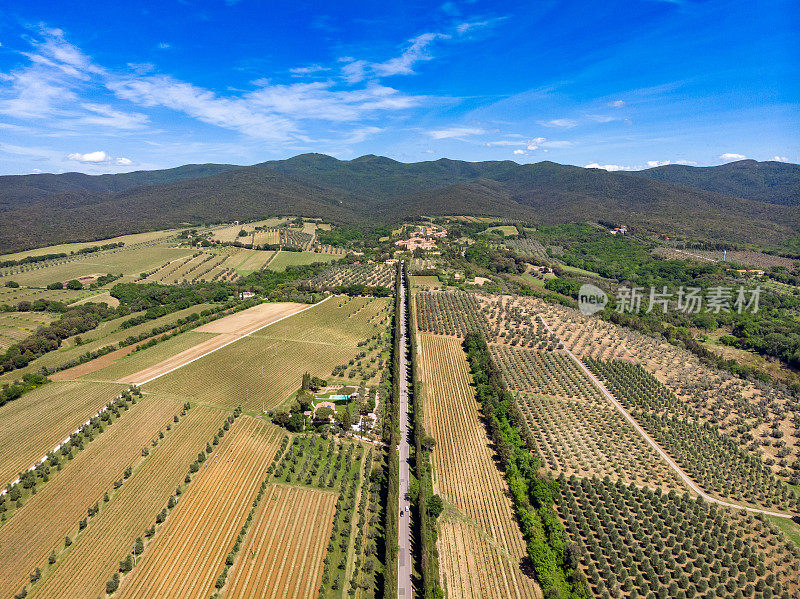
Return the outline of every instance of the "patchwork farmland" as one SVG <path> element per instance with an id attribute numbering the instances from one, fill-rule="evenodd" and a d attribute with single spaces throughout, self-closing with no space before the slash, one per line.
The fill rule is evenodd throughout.
<path id="1" fill-rule="evenodd" d="M 725 372 L 677 343 L 578 312 L 541 281 L 531 295 L 513 293 L 525 273 L 551 253 L 533 237 L 499 235 L 535 229 L 506 222 L 451 251 L 441 236 L 441 252 L 386 265 L 401 234 L 426 229 L 417 223 L 383 237 L 381 251 L 364 251 L 352 232 L 289 217 L 232 225 L 198 227 L 63 247 L 64 254 L 7 265 L 0 270 L 0 394 L 0 594 L 11 597 L 232 598 L 260 596 L 329 599 L 589 598 L 793 598 L 800 593 L 798 469 L 800 450 L 796 395 L 791 388 Z M 474 244 L 495 256 L 490 268 L 469 259 Z M 560 283 L 578 271 L 553 269 L 545 280 Z M 474 217 L 462 226 L 487 228 L 491 223 Z M 411 288 L 406 306 L 391 292 Z"/>

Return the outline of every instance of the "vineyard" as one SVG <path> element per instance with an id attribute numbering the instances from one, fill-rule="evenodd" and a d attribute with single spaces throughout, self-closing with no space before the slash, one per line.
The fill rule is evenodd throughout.
<path id="1" fill-rule="evenodd" d="M 185 476 L 197 454 L 213 436 L 224 420 L 225 414 L 219 411 L 198 406 L 192 408 L 155 448 L 149 449 L 149 456 L 90 521 L 84 529 L 71 536 L 72 541 L 52 573 L 46 577 L 29 593 L 30 597 L 54 598 L 95 597 L 101 594 L 107 582 L 119 568 L 119 562 L 129 554 L 137 537 L 144 536 Z"/>
<path id="2" fill-rule="evenodd" d="M 546 249 L 540 242 L 533 238 L 529 237 L 521 238 L 508 239 L 504 241 L 505 245 L 517 253 L 522 256 L 536 259 L 546 263 L 551 262 L 552 258 L 548 254 Z"/>
<path id="3" fill-rule="evenodd" d="M 371 449 L 368 456 L 362 444 L 343 442 L 313 437 L 296 437 L 273 472 L 274 482 L 278 484 L 302 485 L 339 492 L 329 536 L 325 561 L 319 581 L 319 597 L 343 597 L 348 588 L 355 594 L 361 573 L 359 566 L 364 558 L 365 545 L 367 495 L 361 482 L 367 480 L 371 463 Z M 369 555 L 374 554 L 374 542 L 370 540 Z M 365 587 L 372 588 L 372 581 L 365 581 Z"/>
<path id="4" fill-rule="evenodd" d="M 9 276 L 0 276 L 0 286 L 4 285 L 7 278 L 12 278 L 22 286 L 35 287 L 45 287 L 49 284 L 58 281 L 67 281 L 94 273 L 120 273 L 132 278 L 143 272 L 155 269 L 168 262 L 190 256 L 194 253 L 192 249 L 170 247 L 165 239 L 146 243 L 146 244 L 126 246 L 112 250 L 86 254 L 78 254 L 50 261 L 36 263 L 22 267 L 16 267 L 17 272 L 9 272 Z"/>
<path id="5" fill-rule="evenodd" d="M 354 358 L 357 352 L 353 348 L 336 346 L 320 343 L 303 343 L 271 340 L 253 334 L 147 384 L 146 389 L 187 400 L 230 408 L 240 404 L 248 411 L 259 411 L 276 407 L 288 398 L 298 387 L 303 373 L 310 372 L 313 376 L 328 377 L 335 366 Z"/>
<path id="6" fill-rule="evenodd" d="M 439 292 L 420 292 L 415 295 L 417 322 L 421 331 L 442 335 L 451 335 L 463 337 L 470 332 L 479 332 L 486 333 L 488 329 L 486 320 L 474 295 L 463 293 Z"/>
<path id="7" fill-rule="evenodd" d="M 682 402 L 654 377 L 640 366 L 622 361 L 605 361 L 586 359 L 587 366 L 603 379 L 617 399 L 628 409 L 659 445 L 666 449 L 685 471 L 709 493 L 762 507 L 787 511 L 800 509 L 800 501 L 784 483 L 780 481 L 760 459 L 744 450 L 731 437 L 719 433 L 716 428 L 700 421 L 693 409 Z"/>
<path id="8" fill-rule="evenodd" d="M 236 598 L 260 596 L 299 599 L 314 597 L 321 580 L 326 547 L 332 529 L 337 495 L 333 492 L 305 487 L 270 484 L 261 502 L 237 562 L 231 568 L 228 585 L 223 593 L 224 597 Z M 291 544 L 286 539 L 294 539 Z"/>
<path id="9" fill-rule="evenodd" d="M 283 435 L 276 427 L 247 416 L 240 416 L 208 457 L 202 469 L 183 495 L 163 526 L 146 546 L 140 562 L 124 580 L 118 595 L 123 598 L 156 597 L 204 598 L 213 593 L 216 580 L 223 568 L 226 556 L 232 548 L 270 463 Z"/>
<path id="10" fill-rule="evenodd" d="M 366 264 L 334 266 L 313 278 L 309 280 L 309 284 L 315 288 L 324 289 L 329 289 L 341 286 L 362 285 L 369 287 L 380 287 L 393 288 L 395 284 L 396 272 L 396 266 L 381 263 L 375 264 Z"/>
<path id="11" fill-rule="evenodd" d="M 574 561 L 581 564 L 597 596 L 602 597 L 769 597 L 788 598 L 797 595 L 800 570 L 800 550 L 762 516 L 728 510 L 684 494 L 668 493 L 592 478 L 561 477 L 559 481 L 561 492 L 558 509 L 571 538 L 578 543 L 570 549 Z"/>
<path id="12" fill-rule="evenodd" d="M 359 343 L 377 333 L 383 333 L 388 326 L 392 307 L 389 300 L 361 297 L 336 296 L 305 311 L 301 314 L 274 324 L 258 333 L 266 338 L 300 342 L 320 342 L 357 347 Z"/>
<path id="13" fill-rule="evenodd" d="M 355 378 L 376 381 L 387 359 L 387 321 L 390 307 L 386 300 L 336 297 L 276 323 L 149 383 L 148 388 L 167 395 L 230 408 L 240 404 L 248 411 L 274 408 L 286 400 L 296 389 L 305 371 L 322 378 L 329 378 L 335 373 L 349 381 Z"/>
<path id="14" fill-rule="evenodd" d="M 448 597 L 494 596 L 513 597 L 537 597 L 541 592 L 535 582 L 519 566 L 526 551 L 522 536 L 514 517 L 506 485 L 494 462 L 494 457 L 480 419 L 465 355 L 457 338 L 423 334 L 419 336 L 421 377 L 425 395 L 425 429 L 437 442 L 432 458 L 434 488 L 445 502 L 445 510 L 439 520 L 440 532 L 439 546 L 442 586 L 448 590 Z"/>
<path id="15" fill-rule="evenodd" d="M 148 273 L 146 277 L 138 280 L 146 282 L 156 282 L 166 284 L 191 283 L 210 281 L 221 281 L 234 280 L 238 278 L 238 274 L 231 264 L 233 260 L 232 255 L 223 253 L 195 252 L 193 255 L 168 262 Z"/>
<path id="16" fill-rule="evenodd" d="M 102 500 L 103 494 L 113 487 L 114 482 L 123 478 L 125 469 L 141 460 L 141 448 L 148 447 L 159 431 L 165 428 L 180 410 L 180 403 L 145 396 L 120 416 L 119 420 L 79 451 L 75 450 L 67 455 L 60 452 L 56 455 L 58 462 L 51 470 L 50 479 L 16 511 L 11 519 L 0 526 L 0 596 L 10 597 L 24 586 L 29 576 L 38 567 L 45 570 L 49 554 L 63 545 L 65 537 L 71 534 L 81 519 L 85 517 L 87 508 Z"/>
<path id="17" fill-rule="evenodd" d="M 0 485 L 4 486 L 16 478 L 19 472 L 28 468 L 63 441 L 124 389 L 124 385 L 75 382 L 52 382 L 25 394 L 20 398 L 0 407 Z"/>

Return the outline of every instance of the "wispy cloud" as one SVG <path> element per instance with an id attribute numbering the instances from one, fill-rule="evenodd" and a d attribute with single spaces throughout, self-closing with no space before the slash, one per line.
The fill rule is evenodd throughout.
<path id="1" fill-rule="evenodd" d="M 719 156 L 720 159 L 730 161 L 734 161 L 743 160 L 747 158 L 746 156 L 738 153 L 724 153 Z"/>
<path id="2" fill-rule="evenodd" d="M 538 121 L 539 124 L 546 127 L 568 128 L 572 128 L 578 125 L 578 123 L 576 120 L 567 118 L 560 118 L 547 121 Z"/>
<path id="3" fill-rule="evenodd" d="M 153 74 L 151 64 L 118 72 L 98 65 L 78 48 L 67 41 L 62 30 L 42 29 L 32 51 L 23 54 L 29 61 L 28 65 L 0 76 L 0 114 L 22 121 L 39 120 L 45 129 L 67 131 L 90 127 L 116 131 L 144 130 L 150 122 L 149 115 L 84 98 L 99 88 L 141 108 L 163 107 L 192 119 L 254 138 L 279 142 L 294 140 L 311 142 L 302 124 L 309 121 L 336 123 L 367 121 L 381 114 L 399 112 L 422 104 L 427 98 L 403 93 L 394 88 L 372 81 L 357 87 L 344 88 L 335 80 L 274 85 L 267 79 L 255 80 L 251 90 L 222 94 L 164 74 Z M 436 36 L 418 36 L 401 57 L 374 66 L 373 71 L 383 73 L 409 71 L 415 61 L 424 59 L 423 50 Z M 364 122 L 360 128 L 340 131 L 341 141 L 355 143 L 377 128 Z M 326 68 L 319 65 L 295 68 L 296 74 L 316 72 Z"/>
<path id="4" fill-rule="evenodd" d="M 347 63 L 342 69 L 343 76 L 350 83 L 358 83 L 370 76 L 375 77 L 386 77 L 400 75 L 409 75 L 414 73 L 414 66 L 417 62 L 431 60 L 432 56 L 425 51 L 434 40 L 441 39 L 449 39 L 450 35 L 439 33 L 424 33 L 409 40 L 408 44 L 401 54 L 384 62 L 371 62 L 364 60 L 355 60 L 349 61 L 345 58 L 341 59 Z"/>
<path id="5" fill-rule="evenodd" d="M 480 135 L 486 133 L 486 131 L 480 128 L 460 127 L 451 127 L 453 128 L 427 131 L 428 135 L 434 139 L 441 139 L 462 138 L 470 136 Z"/>
<path id="6" fill-rule="evenodd" d="M 456 25 L 456 32 L 460 35 L 464 35 L 473 32 L 473 31 L 486 29 L 495 26 L 507 18 L 505 17 L 497 17 L 495 18 L 463 22 Z"/>
<path id="7" fill-rule="evenodd" d="M 290 68 L 289 72 L 296 76 L 301 76 L 313 74 L 331 70 L 327 67 L 325 67 L 318 64 L 314 64 L 304 67 Z"/>
<path id="8" fill-rule="evenodd" d="M 621 108 L 625 106 L 626 102 L 622 100 L 615 100 L 610 102 L 609 103 L 608 101 L 607 106 L 615 108 Z"/>

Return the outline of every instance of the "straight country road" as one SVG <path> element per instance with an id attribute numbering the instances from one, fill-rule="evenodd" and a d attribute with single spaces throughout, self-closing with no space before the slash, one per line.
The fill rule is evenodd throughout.
<path id="1" fill-rule="evenodd" d="M 595 385 L 644 439 L 648 444 L 652 446 L 667 463 L 692 490 L 707 501 L 728 507 L 782 518 L 795 519 L 795 514 L 779 512 L 737 504 L 718 499 L 704 492 L 652 438 L 648 434 L 613 395 L 609 392 L 605 386 L 583 363 L 579 358 L 572 353 L 550 327 L 543 317 L 539 316 L 542 323 L 548 331 L 557 339 L 560 346 L 592 381 Z"/>
<path id="2" fill-rule="evenodd" d="M 408 320 L 406 312 L 406 289 L 404 277 L 405 268 L 402 264 L 400 274 L 400 319 L 401 325 L 399 351 L 399 412 L 400 443 L 398 448 L 399 456 L 399 503 L 397 508 L 403 515 L 399 517 L 398 560 L 398 598 L 410 598 L 413 594 L 412 579 L 411 536 L 410 517 L 406 508 L 409 504 L 408 496 L 410 475 L 409 470 L 409 459 L 408 392 L 407 338 Z"/>

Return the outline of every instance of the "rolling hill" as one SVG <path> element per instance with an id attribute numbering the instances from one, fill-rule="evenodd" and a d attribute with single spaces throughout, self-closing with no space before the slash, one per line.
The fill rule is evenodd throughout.
<path id="1" fill-rule="evenodd" d="M 509 161 L 469 162 L 444 159 L 408 164 L 372 154 L 345 162 L 322 154 L 303 154 L 286 160 L 266 162 L 247 167 L 220 164 L 188 165 L 174 169 L 94 176 L 76 173 L 0 177 L 0 251 L 9 251 L 68 241 L 82 241 L 190 223 L 206 223 L 257 219 L 284 213 L 323 218 L 334 223 L 368 227 L 426 214 L 441 215 L 466 214 L 504 217 L 537 223 L 612 220 L 649 233 L 777 246 L 798 235 L 800 208 L 789 201 L 779 202 L 739 197 L 698 188 L 697 180 L 665 181 L 652 174 L 614 173 L 547 162 L 523 165 Z M 793 180 L 786 174 L 767 190 L 761 189 L 760 197 L 791 198 Z M 734 166 L 714 172 L 721 189 L 735 189 L 737 184 L 726 179 L 725 172 L 741 173 Z M 749 176 L 749 195 L 758 196 L 757 190 L 768 186 Z M 713 187 L 711 175 L 705 175 L 708 187 Z M 739 165 L 750 173 L 756 166 Z"/>
<path id="2" fill-rule="evenodd" d="M 698 189 L 769 203 L 794 206 L 800 204 L 800 165 L 773 161 L 758 162 L 754 160 L 742 160 L 714 167 L 696 167 L 680 165 L 667 165 L 629 173 L 630 175 L 668 182 Z"/>

